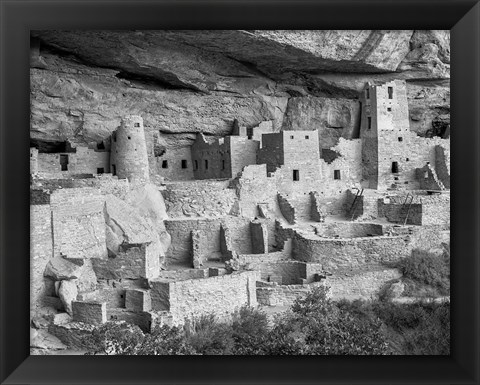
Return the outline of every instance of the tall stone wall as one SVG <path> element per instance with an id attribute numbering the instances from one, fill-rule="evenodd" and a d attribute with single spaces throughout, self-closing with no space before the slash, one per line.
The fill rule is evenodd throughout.
<path id="1" fill-rule="evenodd" d="M 105 231 L 106 227 L 103 211 L 105 202 L 105 198 L 100 193 L 97 189 L 89 188 L 73 188 L 71 189 L 62 189 L 54 191 L 51 195 L 52 220 L 53 226 L 54 255 L 58 256 L 63 255 L 69 258 L 107 258 L 106 239 Z"/>
<path id="2" fill-rule="evenodd" d="M 51 210 L 49 205 L 31 205 L 30 208 L 30 307 L 32 311 L 41 306 L 43 297 L 46 293 L 47 289 L 45 285 L 44 273 L 46 265 L 53 255 L 52 224 Z"/>
<path id="3" fill-rule="evenodd" d="M 284 136 L 280 133 L 270 133 L 262 135 L 262 148 L 258 150 L 257 159 L 257 164 L 266 164 L 267 172 L 273 172 L 279 167 L 284 164 L 284 155 L 283 142 Z"/>
<path id="4" fill-rule="evenodd" d="M 229 148 L 231 161 L 231 177 L 235 177 L 242 171 L 245 166 L 252 165 L 256 165 L 256 161 L 257 153 L 261 142 L 255 140 L 251 140 L 246 137 L 234 136 L 227 136 L 225 139 L 226 144 Z"/>
<path id="5" fill-rule="evenodd" d="M 194 180 L 194 164 L 192 160 L 192 152 L 190 147 L 180 147 L 182 148 L 171 149 L 167 149 L 163 155 L 154 157 L 153 159 L 153 163 L 150 168 L 151 170 L 151 177 L 152 181 L 156 177 L 163 177 L 166 181 L 187 180 Z"/>

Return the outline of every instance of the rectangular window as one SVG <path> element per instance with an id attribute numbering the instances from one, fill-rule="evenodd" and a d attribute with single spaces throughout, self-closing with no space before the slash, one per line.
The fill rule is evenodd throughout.
<path id="1" fill-rule="evenodd" d="M 340 170 L 334 170 L 334 178 L 335 180 L 339 180 L 341 179 Z"/>
<path id="2" fill-rule="evenodd" d="M 186 169 L 187 167 L 187 160 L 183 159 L 182 161 L 181 159 L 181 167 L 182 169 Z"/>
<path id="3" fill-rule="evenodd" d="M 97 168 L 97 174 L 103 174 L 104 172 L 104 168 Z"/>
<path id="4" fill-rule="evenodd" d="M 134 123 L 134 127 L 140 127 L 140 123 Z"/>
<path id="5" fill-rule="evenodd" d="M 299 175 L 299 170 L 293 170 L 293 181 L 298 181 L 300 180 Z"/>
<path id="6" fill-rule="evenodd" d="M 69 161 L 68 159 L 68 155 L 65 155 L 61 154 L 60 157 L 60 161 L 61 171 L 68 171 L 68 165 Z"/>
<path id="7" fill-rule="evenodd" d="M 369 99 L 370 97 L 369 88 L 366 88 L 366 99 Z"/>
<path id="8" fill-rule="evenodd" d="M 305 139 L 309 139 L 309 138 L 308 134 L 306 137 L 305 135 Z"/>
<path id="9" fill-rule="evenodd" d="M 367 117 L 367 129 L 369 129 L 370 131 L 371 127 L 372 121 L 371 117 Z"/>
<path id="10" fill-rule="evenodd" d="M 392 167 L 391 169 L 392 173 L 397 173 L 399 172 L 398 163 L 399 162 L 392 162 Z"/>
<path id="11" fill-rule="evenodd" d="M 225 170 L 225 160 L 222 160 L 222 170 Z"/>
<path id="12" fill-rule="evenodd" d="M 205 160 L 205 170 L 209 169 L 208 168 L 208 160 Z"/>
<path id="13" fill-rule="evenodd" d="M 198 170 L 198 160 L 194 160 L 195 171 L 196 170 Z"/>
<path id="14" fill-rule="evenodd" d="M 294 139 L 294 136 L 292 135 L 291 134 L 290 139 Z"/>
<path id="15" fill-rule="evenodd" d="M 163 160 L 162 163 L 162 167 L 163 169 L 167 169 L 168 167 L 168 162 L 167 160 Z"/>
<path id="16" fill-rule="evenodd" d="M 392 108 L 391 107 L 387 107 L 387 111 L 390 112 L 392 111 Z"/>
<path id="17" fill-rule="evenodd" d="M 112 175 L 115 176 L 116 174 L 116 165 L 114 164 L 112 164 Z"/>
<path id="18" fill-rule="evenodd" d="M 402 137 L 398 137 L 398 141 L 401 142 L 403 141 L 403 138 Z"/>
<path id="19" fill-rule="evenodd" d="M 388 97 L 389 99 L 393 99 L 393 87 L 388 87 Z"/>

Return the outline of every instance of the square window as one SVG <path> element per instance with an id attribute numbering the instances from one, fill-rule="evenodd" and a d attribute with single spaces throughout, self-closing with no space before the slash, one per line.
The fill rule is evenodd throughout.
<path id="1" fill-rule="evenodd" d="M 140 123 L 134 123 L 134 127 L 140 127 Z"/>
<path id="2" fill-rule="evenodd" d="M 398 137 L 398 141 L 401 142 L 403 141 L 403 138 L 402 137 Z"/>
<path id="3" fill-rule="evenodd" d="M 186 169 L 187 167 L 187 160 L 183 159 L 182 161 L 181 159 L 181 167 L 182 169 Z"/>
<path id="4" fill-rule="evenodd" d="M 391 107 L 387 107 L 387 111 L 390 112 L 392 111 L 392 108 Z"/>
<path id="5" fill-rule="evenodd" d="M 336 180 L 340 180 L 341 178 L 340 170 L 334 170 L 334 179 Z"/>
<path id="6" fill-rule="evenodd" d="M 294 136 L 292 135 L 291 134 L 290 139 L 294 139 Z"/>
<path id="7" fill-rule="evenodd" d="M 163 169 L 167 169 L 168 167 L 168 162 L 167 160 L 163 160 L 162 163 L 162 167 Z"/>
<path id="8" fill-rule="evenodd" d="M 131 136 L 128 136 L 128 139 L 131 140 Z"/>
<path id="9" fill-rule="evenodd" d="M 97 168 L 97 174 L 103 174 L 104 172 L 104 168 Z"/>
<path id="10" fill-rule="evenodd" d="M 307 135 L 306 134 L 305 139 L 309 139 L 309 136 Z"/>

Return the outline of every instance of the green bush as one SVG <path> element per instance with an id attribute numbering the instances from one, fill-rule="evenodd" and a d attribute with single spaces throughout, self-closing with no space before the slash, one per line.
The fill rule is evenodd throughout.
<path id="1" fill-rule="evenodd" d="M 243 306 L 233 314 L 232 325 L 231 324 L 233 342 L 234 342 L 233 354 L 240 355 L 260 355 L 265 353 L 264 347 L 268 338 L 269 328 L 266 314 L 248 306 Z"/>

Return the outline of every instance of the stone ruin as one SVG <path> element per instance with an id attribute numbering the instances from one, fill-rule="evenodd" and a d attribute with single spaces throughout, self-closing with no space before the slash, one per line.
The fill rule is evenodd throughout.
<path id="1" fill-rule="evenodd" d="M 362 97 L 362 120 L 359 139 L 342 139 L 332 148 L 321 148 L 317 131 L 310 130 L 274 132 L 270 123 L 251 128 L 241 127 L 235 122 L 232 135 L 212 140 L 200 133 L 191 147 L 162 153 L 147 148 L 141 116 L 126 116 L 117 130 L 100 145 L 74 148 L 66 146 L 63 152 L 47 153 L 31 147 L 31 319 L 36 326 L 58 338 L 57 345 L 82 350 L 82 338 L 97 325 L 114 320 L 124 320 L 148 331 L 158 324 L 180 325 L 188 318 L 209 313 L 225 319 L 240 305 L 259 306 L 281 311 L 314 286 L 328 285 L 333 299 L 372 298 L 388 284 L 401 282 L 401 272 L 391 266 L 418 248 L 439 249 L 450 237 L 450 148 L 448 139 L 419 137 L 409 129 L 405 81 L 393 81 L 381 85 L 367 84 Z M 44 335 L 40 342 L 35 331 L 32 346 L 41 348 L 46 340 Z"/>

